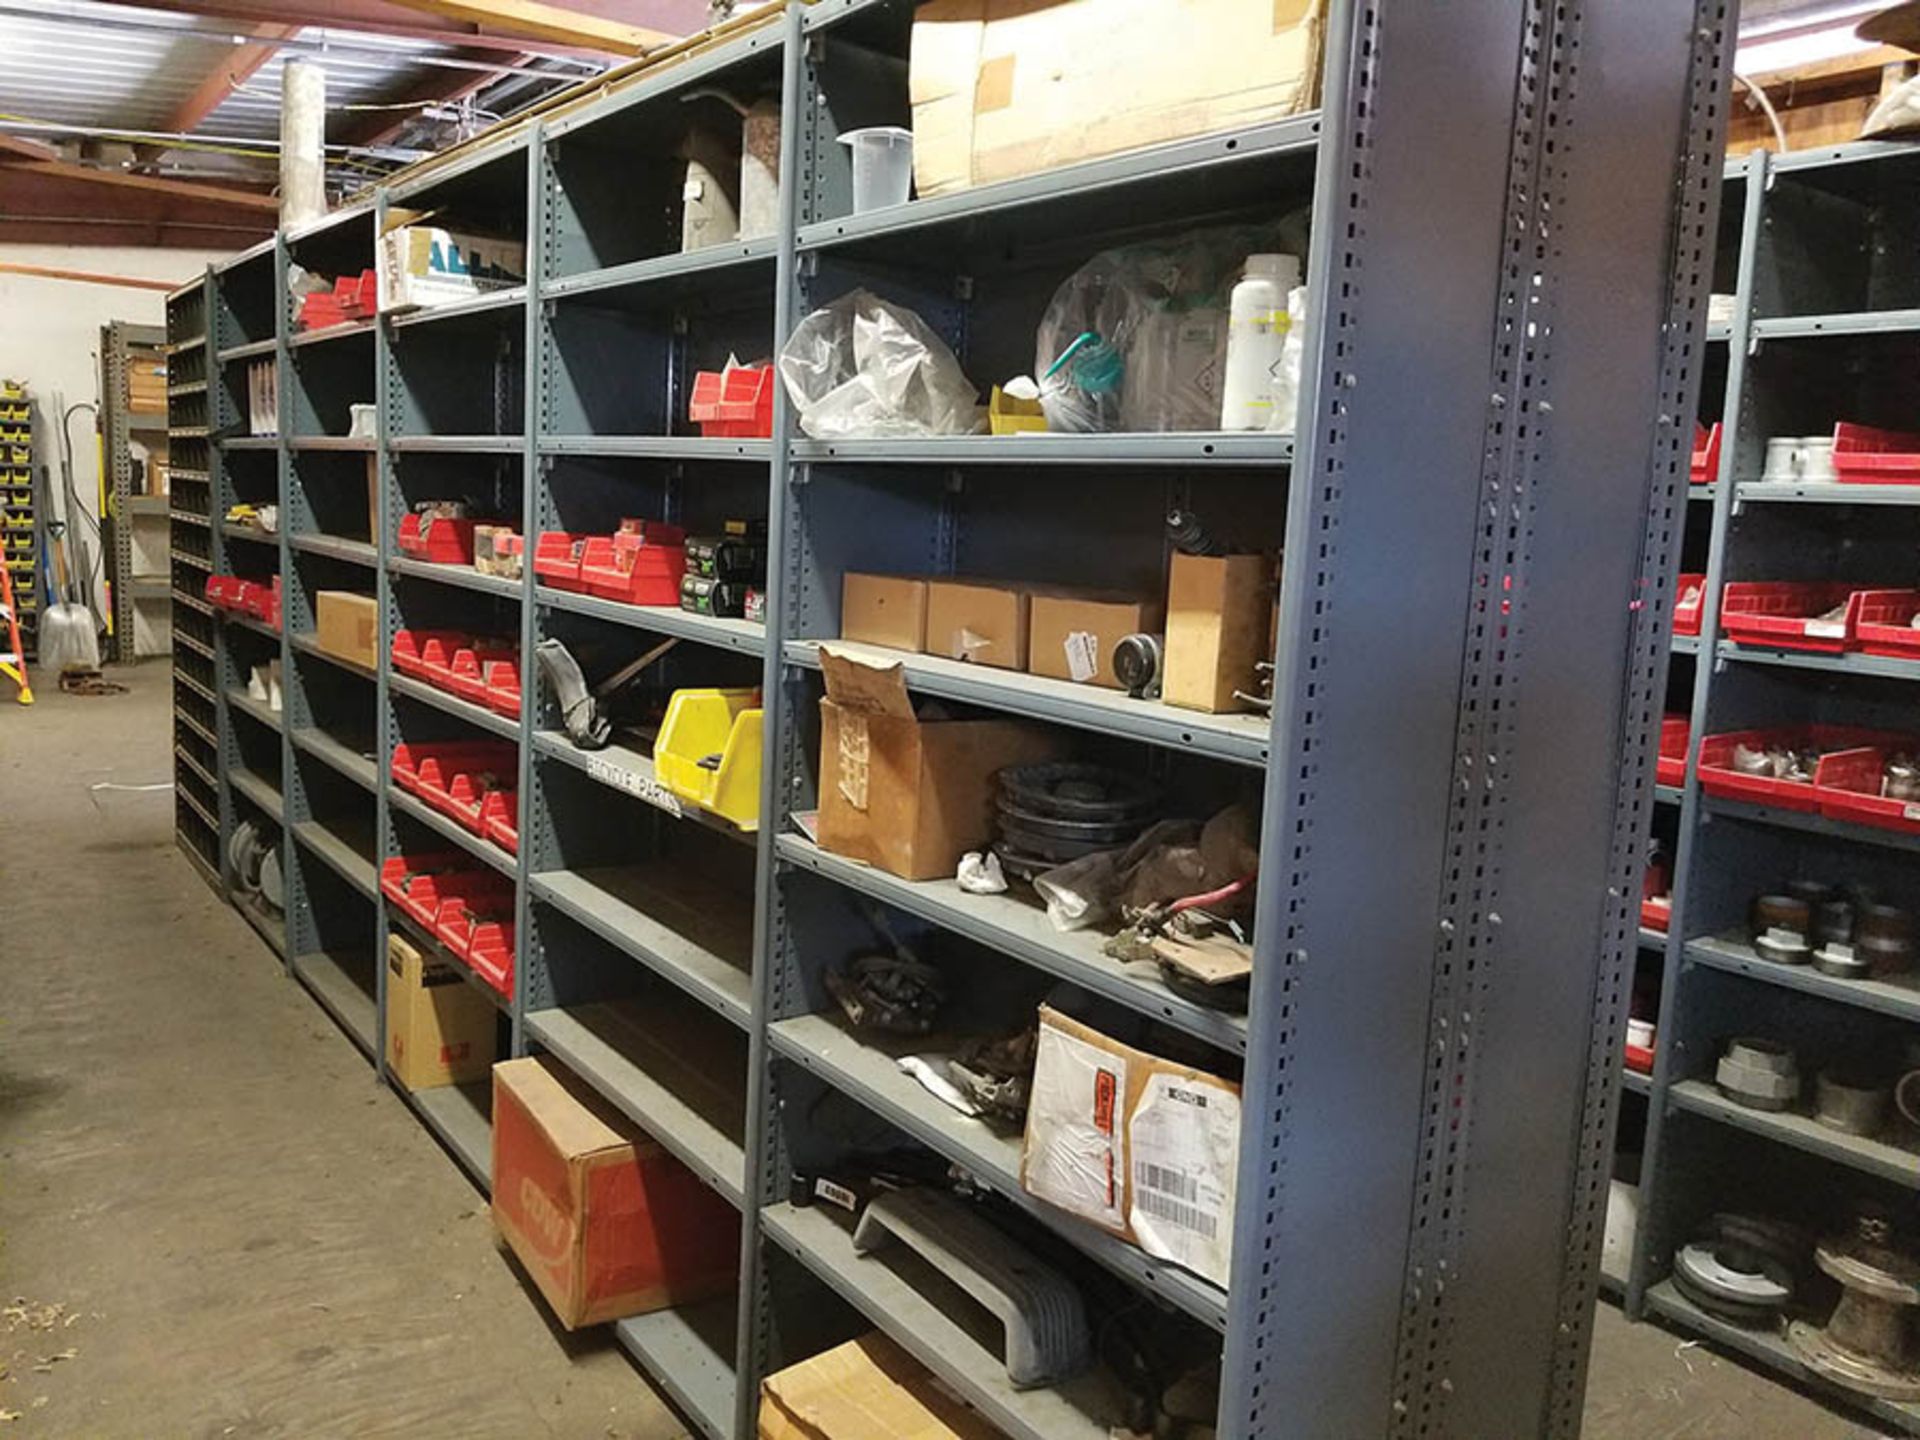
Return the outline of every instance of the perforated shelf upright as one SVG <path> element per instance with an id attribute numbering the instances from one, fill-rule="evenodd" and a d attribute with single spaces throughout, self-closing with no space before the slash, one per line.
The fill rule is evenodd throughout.
<path id="1" fill-rule="evenodd" d="M 1578 1427 L 1653 775 L 1692 418 L 1700 385 L 1731 31 L 1725 5 L 1515 6 L 1495 14 L 1330 4 L 1320 111 L 853 216 L 847 128 L 909 121 L 910 0 L 834 0 L 757 15 L 376 187 L 365 204 L 240 260 L 210 280 L 215 298 L 259 282 L 281 297 L 288 264 L 349 271 L 398 209 L 526 245 L 525 284 L 331 333 L 300 334 L 277 299 L 262 326 L 225 303 L 219 364 L 275 355 L 283 368 L 281 438 L 219 446 L 225 497 L 277 462 L 287 682 L 276 791 L 292 845 L 285 949 L 316 994 L 383 1066 L 384 970 L 348 972 L 399 918 L 370 878 L 408 850 L 457 848 L 513 885 L 516 952 L 501 1053 L 547 1053 L 642 1126 L 742 1217 L 738 1291 L 618 1323 L 615 1335 L 704 1437 L 751 1437 L 764 1376 L 877 1325 L 1009 1436 L 1058 1440 L 1137 1420 L 1106 1361 L 1064 1386 L 1015 1389 L 993 1339 L 940 1275 L 907 1254 L 863 1255 L 833 1214 L 791 1202 L 791 1173 L 877 1135 L 971 1174 L 993 1223 L 1070 1274 L 1099 1313 L 1135 1313 L 1190 1355 L 1220 1358 L 1222 1436 L 1574 1434 Z M 904 656 L 912 694 L 1042 724 L 1074 752 L 1145 769 L 1182 795 L 1254 798 L 1265 812 L 1254 992 L 1245 1018 L 1203 1007 L 1049 926 L 1031 904 L 900 879 L 820 850 L 794 821 L 815 803 L 821 643 L 837 638 L 842 576 L 858 569 L 1160 587 L 1170 504 L 1285 554 L 1274 719 L 1201 715 L 1021 674 Z M 704 437 L 685 419 L 692 372 L 775 355 L 804 314 L 863 284 L 920 312 L 982 384 L 1033 368 L 1036 323 L 1059 282 L 1102 249 L 1217 222 L 1277 222 L 1311 223 L 1308 342 L 1298 436 L 1191 433 L 825 441 L 804 436 L 782 395 L 767 440 Z M 1169 1029 L 1246 1087 L 1231 1283 L 1219 1287 L 1047 1208 L 1020 1187 L 1017 1137 L 946 1112 L 826 997 L 822 972 L 872 942 L 876 914 L 994 990 L 1033 998 L 1066 981 Z M 399 524 L 417 503 L 458 494 L 534 537 L 648 515 L 691 529 L 764 519 L 771 557 L 764 624 L 638 607 L 396 554 Z M 738 829 L 668 794 L 643 731 L 595 753 L 573 747 L 532 653 L 559 638 L 597 675 L 670 641 L 655 671 L 667 686 L 759 686 L 766 712 L 758 825 Z M 712 89 L 781 106 L 779 222 L 766 233 L 683 251 L 681 142 Z M 458 736 L 513 746 L 518 853 L 467 834 L 389 782 L 396 744 Z M 395 632 L 448 624 L 518 640 L 524 688 L 517 715 L 470 705 L 391 670 Z M 312 651 L 313 590 L 367 573 L 379 599 L 380 663 L 368 677 Z M 489 1183 L 488 1089 L 480 1084 L 405 1096 L 479 1185 Z M 264 728 L 229 659 L 268 642 L 222 625 L 219 735 Z M 267 775 L 222 746 L 220 816 L 254 806 Z M 373 534 L 348 528 L 341 499 L 370 452 L 378 463 Z M 371 447 L 335 423 L 347 404 L 378 406 Z M 371 698 L 371 746 L 348 730 Z"/>

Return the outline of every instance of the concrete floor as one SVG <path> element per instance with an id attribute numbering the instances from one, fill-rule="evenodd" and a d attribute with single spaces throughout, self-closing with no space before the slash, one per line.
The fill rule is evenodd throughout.
<path id="1" fill-rule="evenodd" d="M 47 688 L 31 711 L 0 703 L 0 913 L 8 927 L 0 979 L 0 1298 L 0 1434 L 116 1440 L 408 1436 L 659 1440 L 687 1433 L 605 1336 L 565 1337 L 497 1249 L 483 1199 L 235 912 L 217 903 L 172 844 L 172 800 L 164 793 L 88 790 L 93 784 L 144 785 L 170 778 L 167 672 L 152 665 L 121 674 L 132 694 L 77 701 Z M 1654 1325 L 1632 1325 L 1600 1306 L 1585 1431 L 1592 1440 L 1840 1440 L 1877 1433 Z"/>

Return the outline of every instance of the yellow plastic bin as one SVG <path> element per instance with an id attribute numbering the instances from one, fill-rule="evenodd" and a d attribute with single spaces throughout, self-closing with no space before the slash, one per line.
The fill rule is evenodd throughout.
<path id="1" fill-rule="evenodd" d="M 676 796 L 722 817 L 746 831 L 757 829 L 761 774 L 762 711 L 757 688 L 732 689 L 683 689 L 673 693 L 653 751 L 657 778 Z"/>

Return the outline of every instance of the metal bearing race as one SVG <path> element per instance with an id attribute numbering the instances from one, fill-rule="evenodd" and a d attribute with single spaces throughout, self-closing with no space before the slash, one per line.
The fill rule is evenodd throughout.
<path id="1" fill-rule="evenodd" d="M 1861 1393 L 1898 1401 L 1920 1400 L 1920 1336 L 1916 1333 L 1914 1316 L 1920 1312 L 1920 1264 L 1892 1245 L 1891 1226 L 1878 1216 L 1861 1216 L 1852 1234 L 1823 1241 L 1814 1252 L 1817 1266 L 1842 1286 L 1842 1297 L 1824 1327 L 1798 1321 L 1789 1327 L 1789 1340 L 1809 1367 L 1831 1381 Z"/>
<path id="2" fill-rule="evenodd" d="M 1860 1136 L 1877 1136 L 1884 1127 L 1892 1101 L 1892 1088 L 1872 1077 L 1831 1067 L 1820 1072 L 1815 1076 L 1816 1119 L 1822 1124 L 1845 1133 Z"/>
<path id="3" fill-rule="evenodd" d="M 1143 823 L 1158 813 L 1164 799 L 1160 787 L 1147 779 L 1105 766 L 1076 762 L 1048 762 L 1003 768 L 998 774 L 999 794 L 1022 811 L 1063 819 L 1115 824 L 1130 820 Z"/>
<path id="4" fill-rule="evenodd" d="M 1750 928 L 1753 947 L 1762 958 L 1781 964 L 1806 964 L 1811 947 L 1809 941 L 1813 911 L 1809 901 L 1793 894 L 1763 894 L 1754 900 L 1750 913 Z"/>
<path id="5" fill-rule="evenodd" d="M 1775 1256 L 1737 1240 L 1709 1237 L 1689 1243 L 1676 1253 L 1673 1269 L 1674 1284 L 1690 1299 L 1712 1313 L 1745 1324 L 1763 1324 L 1779 1314 L 1795 1293 L 1792 1269 Z"/>
<path id="6" fill-rule="evenodd" d="M 1788 1109 L 1800 1095 L 1801 1081 L 1794 1053 L 1789 1047 L 1768 1039 L 1757 1037 L 1738 1037 L 1729 1041 L 1716 1069 L 1716 1083 L 1722 1092 L 1737 1103 L 1759 1110 L 1777 1112 Z"/>
<path id="7" fill-rule="evenodd" d="M 1903 973 L 1912 967 L 1915 948 L 1915 924 L 1913 915 L 1900 907 L 1876 903 L 1864 903 L 1857 908 L 1852 942 L 1856 952 L 1869 963 L 1872 975 L 1881 976 Z"/>

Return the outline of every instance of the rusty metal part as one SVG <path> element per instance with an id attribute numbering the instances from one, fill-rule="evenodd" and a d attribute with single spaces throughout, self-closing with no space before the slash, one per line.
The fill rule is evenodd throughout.
<path id="1" fill-rule="evenodd" d="M 1815 1250 L 1816 1265 L 1842 1287 L 1842 1297 L 1824 1327 L 1798 1321 L 1789 1327 L 1789 1339 L 1808 1366 L 1829 1380 L 1858 1392 L 1894 1400 L 1920 1400 L 1920 1337 L 1915 1328 L 1920 1311 L 1920 1263 L 1894 1246 L 1891 1223 L 1879 1215 L 1862 1215 L 1850 1234 L 1825 1240 Z"/>

